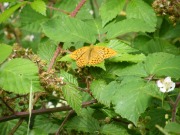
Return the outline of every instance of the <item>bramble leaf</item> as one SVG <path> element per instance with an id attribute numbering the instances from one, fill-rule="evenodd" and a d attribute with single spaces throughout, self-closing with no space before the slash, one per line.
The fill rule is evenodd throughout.
<path id="1" fill-rule="evenodd" d="M 106 26 L 108 27 L 105 27 L 107 30 L 108 31 L 107 36 L 108 39 L 114 38 L 121 35 L 131 32 L 152 32 L 156 29 L 155 28 L 149 25 L 142 20 L 140 19 L 129 18 L 131 19 L 127 19 L 114 23 L 116 24 L 110 24 Z"/>
<path id="2" fill-rule="evenodd" d="M 105 124 L 107 125 L 103 125 L 101 128 L 100 133 L 108 135 L 115 135 L 119 134 L 124 135 L 130 135 L 128 133 L 125 129 L 125 128 L 118 126 L 114 124 Z"/>
<path id="3" fill-rule="evenodd" d="M 61 77 L 64 77 L 64 80 L 63 81 L 67 84 L 63 86 L 62 89 L 63 94 L 68 103 L 76 112 L 76 113 L 80 114 L 81 110 L 82 101 L 82 97 L 80 93 L 77 88 L 78 88 L 78 84 L 76 79 L 70 74 L 64 71 L 61 71 Z"/>
<path id="4" fill-rule="evenodd" d="M 3 13 L 0 14 L 0 23 L 1 23 L 7 20 L 17 9 L 23 5 L 24 5 L 28 2 L 25 1 L 23 2 L 22 2 L 18 4 L 14 5 L 16 6 L 11 7 L 3 12 Z"/>
<path id="5" fill-rule="evenodd" d="M 131 0 L 133 1 L 129 1 L 128 5 L 127 3 L 126 14 L 127 12 L 127 17 L 128 19 L 132 18 L 141 19 L 145 22 L 143 23 L 146 23 L 152 27 L 154 27 L 155 28 L 157 20 L 156 14 L 155 13 L 152 7 L 150 6 L 142 0 Z"/>
<path id="6" fill-rule="evenodd" d="M 67 16 L 62 16 L 58 18 L 55 18 L 44 23 L 43 24 L 42 26 L 45 33 L 48 37 L 55 41 L 68 42 L 76 42 L 81 41 L 89 43 L 94 43 L 96 39 L 96 31 L 91 26 L 84 22 L 78 19 L 69 17 Z"/>
<path id="7" fill-rule="evenodd" d="M 104 1 L 104 4 L 103 2 L 100 8 L 100 13 L 102 20 L 102 24 L 103 26 L 108 22 L 112 20 L 114 18 L 119 14 L 122 9 L 123 11 L 123 7 L 125 4 L 125 0 L 112 0 L 108 1 Z"/>
<path id="8" fill-rule="evenodd" d="M 145 63 L 145 68 L 147 72 L 151 75 L 164 76 L 169 76 L 175 78 L 180 78 L 180 60 L 179 56 L 175 56 L 171 54 L 159 52 L 160 53 L 155 53 L 148 55 L 146 60 Z"/>
<path id="9" fill-rule="evenodd" d="M 75 117 L 66 124 L 66 129 L 68 130 L 72 130 L 74 129 L 78 131 L 81 131 L 89 133 L 94 133 L 98 132 L 100 128 L 99 123 L 97 120 L 92 117 L 89 116 L 85 117 L 75 116 L 77 117 Z"/>
<path id="10" fill-rule="evenodd" d="M 25 59 L 17 58 L 3 64 L 0 68 L 0 77 L 1 75 L 0 82 L 0 87 L 5 90 L 11 92 L 13 92 L 19 94 L 25 94 L 29 93 L 31 85 L 31 80 L 32 82 L 32 88 L 33 92 L 41 91 L 42 89 L 41 85 L 40 84 L 38 73 L 38 68 L 34 63 L 29 60 Z"/>
<path id="11" fill-rule="evenodd" d="M 12 51 L 12 47 L 8 45 L 4 44 L 0 44 L 0 50 L 2 50 L 4 51 L 1 51 L 0 56 L 0 64 L 5 60 L 6 60 L 11 53 Z"/>
<path id="12" fill-rule="evenodd" d="M 33 8 L 32 9 L 41 14 L 45 16 L 46 16 L 46 5 L 44 1 L 40 0 L 35 0 L 29 5 Z"/>

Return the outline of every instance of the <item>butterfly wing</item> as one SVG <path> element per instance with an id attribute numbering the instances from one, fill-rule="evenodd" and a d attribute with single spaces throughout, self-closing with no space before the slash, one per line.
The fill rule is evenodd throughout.
<path id="1" fill-rule="evenodd" d="M 79 59 L 84 53 L 88 51 L 89 47 L 83 47 L 81 48 L 76 50 L 70 54 L 70 57 L 75 60 Z"/>
<path id="2" fill-rule="evenodd" d="M 81 48 L 76 50 L 72 53 L 70 55 L 71 58 L 75 60 L 76 60 L 77 65 L 78 67 L 82 67 L 86 65 L 87 65 L 88 61 L 89 52 L 90 48 L 88 47 L 83 47 Z"/>
<path id="3" fill-rule="evenodd" d="M 103 56 L 103 59 L 109 58 L 116 55 L 117 53 L 117 52 L 110 48 L 101 46 L 97 46 L 95 50 L 98 50 L 96 51 L 102 58 Z"/>
<path id="4" fill-rule="evenodd" d="M 92 47 L 91 51 L 90 51 L 88 64 L 91 65 L 95 65 L 100 63 L 105 59 L 102 57 L 103 56 L 98 53 L 98 48 L 96 47 Z"/>
<path id="5" fill-rule="evenodd" d="M 89 50 L 88 50 L 84 53 L 82 53 L 84 54 L 80 56 L 76 61 L 78 67 L 82 67 L 88 64 L 89 58 Z"/>

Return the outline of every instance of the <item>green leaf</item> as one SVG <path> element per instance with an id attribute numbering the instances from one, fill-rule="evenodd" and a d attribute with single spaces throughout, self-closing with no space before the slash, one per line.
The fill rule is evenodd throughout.
<path id="1" fill-rule="evenodd" d="M 94 134 L 99 132 L 100 126 L 99 127 L 99 122 L 95 119 L 93 117 L 87 116 L 89 117 L 83 117 L 77 116 L 75 117 L 71 120 L 68 122 L 67 121 L 66 128 L 68 130 L 74 130 L 90 133 L 94 133 Z"/>
<path id="2" fill-rule="evenodd" d="M 80 114 L 81 113 L 82 97 L 79 90 L 78 89 L 78 83 L 76 79 L 70 74 L 64 71 L 61 71 L 61 77 L 64 77 L 64 81 L 66 84 L 66 85 L 62 87 L 62 91 L 64 96 L 68 103 L 76 112 L 76 113 Z"/>
<path id="3" fill-rule="evenodd" d="M 156 29 L 155 28 L 149 25 L 142 20 L 140 19 L 136 19 L 130 18 L 132 19 L 126 19 L 118 22 L 114 24 L 107 25 L 107 27 L 105 27 L 107 30 L 108 31 L 107 36 L 108 39 L 114 38 L 121 35 L 131 32 L 152 32 Z"/>
<path id="4" fill-rule="evenodd" d="M 117 92 L 119 87 L 120 87 L 121 84 L 115 81 L 110 82 L 107 86 L 106 83 L 102 80 L 96 80 L 92 82 L 91 87 L 92 94 L 97 98 L 97 100 L 104 104 L 108 106 L 110 106 L 111 100 L 112 102 L 112 97 L 114 97 Z"/>
<path id="5" fill-rule="evenodd" d="M 180 132 L 180 124 L 175 122 L 171 122 L 169 123 L 165 126 L 165 130 L 171 133 L 179 134 Z"/>
<path id="6" fill-rule="evenodd" d="M 7 59 L 9 55 L 10 55 L 12 51 L 12 47 L 8 45 L 4 44 L 0 44 L 0 50 L 2 50 L 0 54 L 0 64 Z"/>
<path id="7" fill-rule="evenodd" d="M 167 120 L 165 118 L 165 114 L 168 114 L 168 112 L 163 109 L 159 108 L 151 108 L 151 109 L 144 113 L 143 115 L 145 118 L 149 117 L 149 120 L 146 125 L 147 129 L 149 129 L 151 134 L 154 135 L 154 134 L 157 135 L 162 135 L 160 134 L 159 134 L 159 130 L 154 126 L 157 125 L 157 124 L 163 127 L 164 127 Z"/>
<path id="8" fill-rule="evenodd" d="M 126 132 L 125 128 L 117 126 L 114 124 L 105 124 L 107 125 L 103 125 L 101 128 L 100 132 L 101 134 L 110 135 L 115 135 L 119 134 L 124 135 L 129 135 L 127 131 Z"/>
<path id="9" fill-rule="evenodd" d="M 104 104 L 108 106 L 110 106 L 110 100 L 105 99 L 104 97 L 104 93 L 107 92 L 105 89 L 107 85 L 105 81 L 103 80 L 94 80 L 91 84 L 90 88 L 93 95 L 99 102 Z"/>
<path id="10" fill-rule="evenodd" d="M 80 114 L 81 112 L 82 98 L 82 97 L 79 91 L 75 88 L 76 86 L 68 84 L 66 84 L 66 85 L 62 87 L 62 90 L 64 97 L 70 106 L 75 110 L 77 114 Z"/>
<path id="11" fill-rule="evenodd" d="M 140 50 L 146 53 L 164 52 L 175 54 L 179 54 L 180 52 L 176 46 L 170 43 L 166 40 L 159 38 L 155 38 L 151 39 L 150 37 L 144 36 L 141 35 L 141 36 L 136 37 L 134 41 L 134 47 L 135 47 Z"/>
<path id="12" fill-rule="evenodd" d="M 1 23 L 7 20 L 17 9 L 23 5 L 24 5 L 28 2 L 21 2 L 21 3 L 14 5 L 16 6 L 11 7 L 3 12 L 4 13 L 0 14 L 0 23 Z"/>
<path id="13" fill-rule="evenodd" d="M 127 16 L 128 19 L 133 18 L 140 19 L 144 21 L 144 23 L 145 23 L 151 26 L 151 27 L 155 27 L 157 22 L 157 18 L 155 13 L 152 7 L 150 6 L 142 0 L 131 0 L 133 1 L 129 1 L 129 4 L 128 2 L 126 10 Z"/>
<path id="14" fill-rule="evenodd" d="M 128 80 L 128 82 L 121 85 L 116 84 L 116 92 L 115 96 L 111 97 L 111 99 L 113 103 L 115 106 L 115 112 L 119 114 L 124 118 L 126 118 L 131 121 L 136 125 L 140 115 L 145 111 L 149 104 L 150 98 L 146 91 L 151 90 L 149 86 L 142 81 L 138 80 Z"/>
<path id="15" fill-rule="evenodd" d="M 52 41 L 48 41 L 41 43 L 38 47 L 38 52 L 37 53 L 38 55 L 41 59 L 46 61 L 47 63 L 48 64 L 49 64 L 54 55 L 54 53 L 57 47 Z"/>
<path id="16" fill-rule="evenodd" d="M 112 20 L 114 18 L 119 14 L 122 9 L 123 11 L 123 7 L 125 4 L 125 0 L 112 0 L 108 1 L 104 1 L 104 4 L 103 2 L 100 8 L 100 13 L 102 20 L 102 24 L 103 26 L 108 22 Z"/>
<path id="17" fill-rule="evenodd" d="M 117 51 L 117 53 L 121 54 L 124 53 L 130 53 L 140 51 L 138 50 L 137 50 L 131 47 L 130 44 L 124 42 L 119 40 L 110 40 L 110 41 L 107 46 Z"/>
<path id="18" fill-rule="evenodd" d="M 54 122 L 56 121 L 52 121 L 54 120 L 48 115 L 40 115 L 36 116 L 34 121 L 33 128 L 34 130 L 41 129 L 41 132 L 46 133 L 48 134 L 49 132 L 49 134 L 52 133 L 56 132 L 59 126 L 59 125 Z"/>
<path id="19" fill-rule="evenodd" d="M 122 61 L 129 62 L 138 63 L 144 61 L 146 58 L 147 57 L 143 54 L 135 54 L 121 53 L 123 54 L 119 54 L 115 57 L 111 58 L 111 61 L 114 62 L 124 62 Z"/>
<path id="20" fill-rule="evenodd" d="M 130 66 L 128 66 L 122 69 L 122 68 L 117 69 L 113 72 L 117 75 L 120 76 L 136 76 L 143 77 L 147 77 L 148 75 L 145 70 L 144 65 L 142 63 L 138 63 L 138 64 Z"/>
<path id="21" fill-rule="evenodd" d="M 64 82 L 74 85 L 77 87 L 78 85 L 77 79 L 72 75 L 68 73 L 63 70 L 62 69 L 60 76 L 63 77 L 64 77 Z"/>
<path id="22" fill-rule="evenodd" d="M 175 78 L 180 78 L 180 57 L 178 56 L 175 57 L 174 55 L 166 53 L 155 53 L 148 55 L 148 56 L 145 62 L 145 68 L 147 72 L 151 75 L 164 76 L 169 76 Z"/>
<path id="23" fill-rule="evenodd" d="M 13 120 L 12 120 L 5 122 L 0 123 L 0 128 L 1 130 L 0 135 L 6 135 L 10 134 L 10 132 L 17 124 L 19 120 L 17 119 Z M 27 128 L 28 126 L 26 121 L 24 121 L 21 125 L 20 127 L 19 125 L 19 127 L 14 134 L 15 135 L 22 135 L 27 134 Z"/>
<path id="24" fill-rule="evenodd" d="M 91 44 L 95 42 L 96 38 L 96 32 L 94 28 L 93 28 L 89 25 L 82 21 L 75 18 L 72 18 L 68 16 L 62 16 L 58 18 L 55 18 L 44 23 L 43 24 L 42 26 L 45 33 L 48 37 L 55 41 L 68 42 L 74 42 L 83 41 Z"/>
<path id="25" fill-rule="evenodd" d="M 41 88 L 40 83 L 38 73 L 38 68 L 34 63 L 29 60 L 25 59 L 17 58 L 3 64 L 0 68 L 0 87 L 5 90 L 11 92 L 13 92 L 19 94 L 25 94 L 29 93 L 31 85 L 31 80 L 32 82 L 32 88 L 33 92 L 41 91 L 42 90 L 42 86 Z"/>
<path id="26" fill-rule="evenodd" d="M 41 26 L 42 22 L 46 21 L 49 18 L 47 18 L 41 14 L 35 11 L 28 5 L 23 8 L 21 13 L 20 14 L 21 28 L 28 31 L 38 33 L 42 31 L 42 27 Z M 32 16 L 34 17 L 31 17 Z"/>
<path id="27" fill-rule="evenodd" d="M 46 16 L 46 5 L 44 1 L 40 0 L 34 0 L 30 5 L 32 8 L 33 9 L 39 13 L 45 16 Z"/>

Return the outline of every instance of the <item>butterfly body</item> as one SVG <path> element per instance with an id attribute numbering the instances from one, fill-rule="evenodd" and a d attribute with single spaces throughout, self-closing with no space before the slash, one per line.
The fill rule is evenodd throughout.
<path id="1" fill-rule="evenodd" d="M 74 51 L 74 52 L 70 54 L 70 57 L 75 60 L 76 60 L 76 62 L 78 66 L 78 67 L 82 67 L 88 65 L 95 65 L 100 63 L 105 59 L 113 56 L 117 54 L 116 53 L 114 50 L 107 47 L 101 46 L 96 46 L 90 45 L 92 46 L 83 47 Z"/>

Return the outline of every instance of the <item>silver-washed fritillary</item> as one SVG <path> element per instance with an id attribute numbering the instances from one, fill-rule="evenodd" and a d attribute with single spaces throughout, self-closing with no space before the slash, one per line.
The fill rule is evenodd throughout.
<path id="1" fill-rule="evenodd" d="M 75 60 L 76 60 L 77 65 L 78 67 L 82 67 L 88 65 L 95 65 L 100 63 L 105 59 L 113 56 L 117 54 L 114 50 L 107 47 L 102 46 L 98 46 L 90 45 L 92 46 L 83 47 L 76 50 L 70 54 L 70 57 Z"/>

